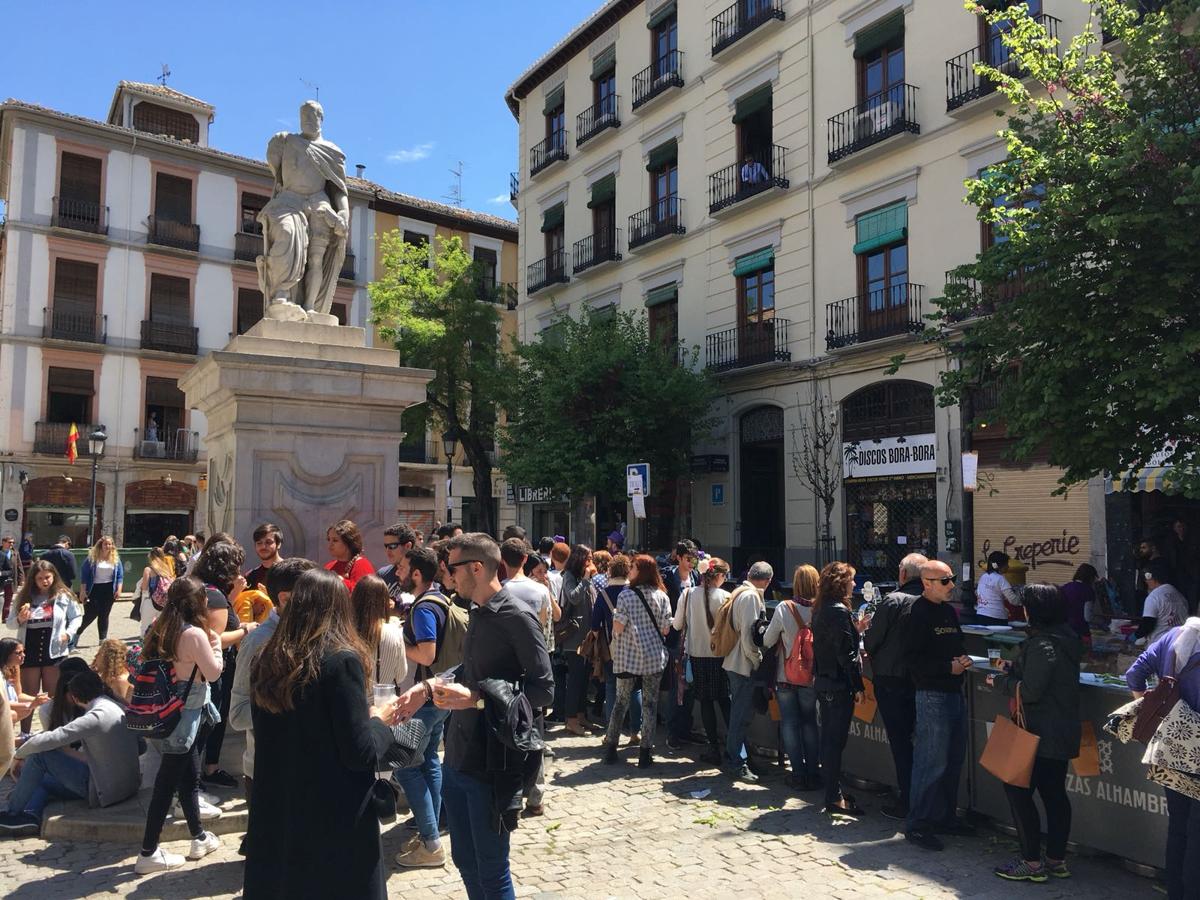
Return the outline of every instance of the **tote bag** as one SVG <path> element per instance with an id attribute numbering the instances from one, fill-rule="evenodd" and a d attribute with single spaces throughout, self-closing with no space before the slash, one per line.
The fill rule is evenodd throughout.
<path id="1" fill-rule="evenodd" d="M 1020 685 L 1018 683 L 1016 699 L 1016 722 L 1002 715 L 997 716 L 980 760 L 980 766 L 1005 783 L 1025 788 L 1029 786 L 1040 738 L 1025 729 L 1025 720 L 1020 697 Z"/>

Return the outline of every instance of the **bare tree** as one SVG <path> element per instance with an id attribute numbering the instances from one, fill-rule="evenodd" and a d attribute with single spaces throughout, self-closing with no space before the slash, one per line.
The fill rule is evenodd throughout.
<path id="1" fill-rule="evenodd" d="M 827 548 L 832 542 L 831 521 L 838 491 L 841 485 L 843 463 L 836 410 L 829 395 L 813 382 L 813 402 L 807 411 L 801 414 L 799 427 L 793 430 L 793 447 L 791 458 L 794 473 L 799 480 L 809 487 L 821 505 L 823 513 L 823 529 L 818 538 L 819 547 Z M 823 564 L 832 560 L 833 552 L 822 552 L 831 559 L 822 559 Z M 798 408 L 801 400 L 797 394 Z"/>

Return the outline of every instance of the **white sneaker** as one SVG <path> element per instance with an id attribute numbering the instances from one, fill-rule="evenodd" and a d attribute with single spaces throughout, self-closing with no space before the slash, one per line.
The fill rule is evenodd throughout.
<path id="1" fill-rule="evenodd" d="M 198 793 L 198 797 L 201 802 L 217 807 L 223 802 L 222 798 L 212 793 L 201 790 Z"/>
<path id="2" fill-rule="evenodd" d="M 139 853 L 134 868 L 135 873 L 141 875 L 153 873 L 181 867 L 185 862 L 184 857 L 172 853 L 168 853 L 159 846 L 152 855 L 146 856 Z"/>
<path id="3" fill-rule="evenodd" d="M 202 822 L 215 820 L 221 817 L 223 811 L 218 807 L 199 797 L 198 802 L 199 817 Z M 171 811 L 172 816 L 177 819 L 184 819 L 185 817 L 180 804 L 177 799 L 173 804 Z"/>
<path id="4" fill-rule="evenodd" d="M 192 838 L 190 848 L 186 859 L 193 860 L 198 860 L 215 851 L 222 845 L 217 836 L 211 832 L 205 831 L 200 838 Z"/>

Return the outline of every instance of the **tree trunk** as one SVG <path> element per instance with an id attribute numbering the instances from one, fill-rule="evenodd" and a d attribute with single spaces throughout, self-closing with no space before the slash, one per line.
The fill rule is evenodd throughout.
<path id="1" fill-rule="evenodd" d="M 491 479 L 492 465 L 487 453 L 478 439 L 461 428 L 459 432 L 467 462 L 472 468 L 472 480 L 476 503 L 479 514 L 479 530 L 498 538 L 495 521 L 493 517 L 492 490 L 492 483 Z"/>

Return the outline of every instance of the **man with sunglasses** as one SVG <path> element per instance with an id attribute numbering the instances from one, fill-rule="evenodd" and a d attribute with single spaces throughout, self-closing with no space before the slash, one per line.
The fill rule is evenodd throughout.
<path id="1" fill-rule="evenodd" d="M 916 686 L 916 728 L 909 814 L 906 824 L 906 839 L 920 848 L 935 851 L 945 848 L 938 835 L 974 835 L 974 828 L 957 817 L 957 791 L 966 752 L 967 721 L 964 691 L 964 673 L 973 663 L 965 653 L 964 640 L 956 612 L 948 603 L 955 588 L 953 570 L 944 562 L 932 560 L 920 567 L 922 594 L 912 604 L 905 635 L 905 656 Z"/>
<path id="2" fill-rule="evenodd" d="M 402 523 L 395 523 L 384 531 L 384 551 L 389 564 L 382 567 L 375 573 L 384 581 L 387 586 L 395 608 L 398 613 L 404 612 L 412 603 L 414 597 L 404 591 L 401 582 L 407 575 L 405 555 L 417 546 L 417 536 L 412 528 Z"/>

